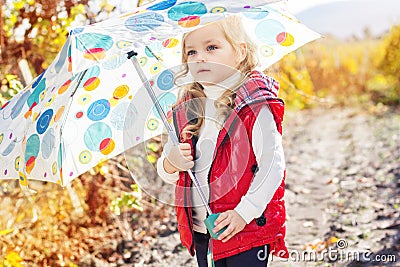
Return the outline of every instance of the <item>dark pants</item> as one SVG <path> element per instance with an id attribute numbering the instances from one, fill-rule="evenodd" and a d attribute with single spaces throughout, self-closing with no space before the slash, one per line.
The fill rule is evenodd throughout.
<path id="1" fill-rule="evenodd" d="M 264 246 L 256 247 L 233 256 L 226 258 L 221 259 L 215 262 L 215 267 L 241 267 L 245 266 L 252 267 L 266 267 L 268 262 L 269 250 L 269 245 Z M 196 256 L 199 267 L 207 267 L 207 254 L 209 238 L 209 235 L 204 234 L 195 232 L 194 237 L 195 240 Z"/>

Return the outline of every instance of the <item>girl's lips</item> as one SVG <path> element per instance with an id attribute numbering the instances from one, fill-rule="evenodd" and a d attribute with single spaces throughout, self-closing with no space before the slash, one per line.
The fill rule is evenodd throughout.
<path id="1" fill-rule="evenodd" d="M 207 69 L 201 69 L 197 71 L 197 73 L 201 73 L 211 71 Z"/>

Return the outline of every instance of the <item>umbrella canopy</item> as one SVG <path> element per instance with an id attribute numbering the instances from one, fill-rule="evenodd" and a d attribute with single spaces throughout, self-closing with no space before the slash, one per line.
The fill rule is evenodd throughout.
<path id="1" fill-rule="evenodd" d="M 133 50 L 138 53 L 139 62 L 154 89 L 156 97 L 166 113 L 176 99 L 174 91 L 174 69 L 166 68 L 181 64 L 180 35 L 209 23 L 234 14 L 241 16 L 251 36 L 258 45 L 260 62 L 260 68 L 264 69 L 277 61 L 283 56 L 320 36 L 301 24 L 280 5 L 274 1 L 249 0 L 245 6 L 242 1 L 219 1 L 205 0 L 203 1 L 159 1 L 154 4 L 142 7 L 130 13 L 95 24 L 74 29 L 59 54 L 46 71 L 39 76 L 28 86 L 0 109 L 0 179 L 14 179 L 19 177 L 21 186 L 27 186 L 29 179 L 48 181 L 66 185 L 74 178 L 90 169 L 101 161 L 119 154 L 137 144 L 162 133 L 163 129 L 159 114 L 156 110 L 131 62 L 127 59 L 126 52 Z"/>

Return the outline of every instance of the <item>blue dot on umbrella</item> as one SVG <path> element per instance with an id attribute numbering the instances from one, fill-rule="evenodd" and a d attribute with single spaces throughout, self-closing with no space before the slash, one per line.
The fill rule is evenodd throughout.
<path id="1" fill-rule="evenodd" d="M 30 91 L 26 91 L 26 92 L 21 95 L 23 96 L 20 96 L 15 104 L 12 108 L 11 114 L 11 118 L 14 119 L 19 116 L 30 95 L 31 95 Z"/>
<path id="2" fill-rule="evenodd" d="M 67 60 L 68 55 L 68 51 L 70 47 L 69 45 L 64 45 L 60 53 L 57 61 L 55 65 L 55 69 L 58 74 L 64 65 L 66 58 Z"/>
<path id="3" fill-rule="evenodd" d="M 40 74 L 36 80 L 32 85 L 32 88 L 36 88 L 36 87 L 41 81 L 41 80 L 46 72 L 46 70 L 44 71 Z"/>
<path id="4" fill-rule="evenodd" d="M 79 51 L 86 51 L 93 48 L 101 48 L 105 50 L 109 50 L 113 45 L 114 43 L 111 37 L 110 36 L 98 33 L 86 33 L 79 35 L 79 37 L 76 46 L 77 47 Z"/>
<path id="5" fill-rule="evenodd" d="M 207 13 L 207 9 L 205 5 L 203 3 L 195 2 L 183 2 L 171 8 L 168 12 L 168 17 L 174 21 L 178 21 L 183 18 L 190 16 L 201 16 Z"/>
<path id="6" fill-rule="evenodd" d="M 39 102 L 40 96 L 42 92 L 46 89 L 46 78 L 44 78 L 40 80 L 40 81 L 36 86 L 31 95 L 28 97 L 27 102 L 29 107 L 32 107 L 34 103 L 38 104 Z"/>
<path id="7" fill-rule="evenodd" d="M 270 11 L 264 10 L 262 11 L 257 11 L 247 12 L 243 12 L 244 15 L 248 18 L 256 20 L 260 20 L 263 19 L 268 16 L 269 12 Z"/>
<path id="8" fill-rule="evenodd" d="M 154 57 L 153 53 L 158 54 L 155 52 L 158 52 L 164 49 L 164 48 L 160 42 L 155 42 L 157 43 L 153 43 L 147 46 L 146 45 L 145 52 L 146 56 L 150 57 L 148 58 L 152 58 Z"/>
<path id="9" fill-rule="evenodd" d="M 155 11 L 160 10 L 164 10 L 169 8 L 173 6 L 178 1 L 176 0 L 166 0 L 153 5 L 147 8 L 149 10 Z"/>
<path id="10" fill-rule="evenodd" d="M 176 97 L 174 94 L 170 93 L 164 93 L 158 97 L 158 101 L 162 108 L 165 114 L 170 110 L 172 106 L 176 101 Z M 161 117 L 158 112 L 155 106 L 153 108 L 153 112 L 155 116 L 159 119 L 161 119 Z"/>
<path id="11" fill-rule="evenodd" d="M 127 130 L 132 128 L 138 115 L 138 113 L 134 105 L 130 105 L 129 103 L 122 103 L 120 104 L 114 108 L 110 115 L 110 120 L 111 124 L 115 129 L 120 130 Z"/>
<path id="12" fill-rule="evenodd" d="M 94 66 L 86 71 L 80 83 L 79 88 L 84 88 L 85 84 L 88 80 L 93 78 L 94 77 L 98 77 L 101 71 L 100 67 L 98 66 Z M 80 76 L 76 75 L 74 78 L 74 79 Z"/>
<path id="13" fill-rule="evenodd" d="M 83 32 L 84 28 L 76 28 L 70 31 L 70 35 L 73 35 L 78 34 L 82 32 Z"/>
<path id="14" fill-rule="evenodd" d="M 126 28 L 136 32 L 142 32 L 151 31 L 155 29 L 161 25 L 164 21 L 164 17 L 154 12 L 147 12 L 145 13 L 139 14 L 128 18 L 125 23 Z"/>
<path id="15" fill-rule="evenodd" d="M 168 90 L 172 88 L 174 84 L 174 76 L 173 72 L 169 70 L 164 70 L 159 76 L 157 80 L 157 86 L 162 90 Z"/>
<path id="16" fill-rule="evenodd" d="M 123 65 L 128 59 L 127 59 L 126 55 L 123 55 L 121 56 L 116 55 L 111 57 L 110 58 L 103 62 L 102 67 L 103 65 L 104 69 L 111 70 L 116 69 Z"/>
<path id="17" fill-rule="evenodd" d="M 1 152 L 1 155 L 6 156 L 7 156 L 14 150 L 16 143 L 17 142 L 11 142 L 4 151 Z"/>
<path id="18" fill-rule="evenodd" d="M 53 128 L 50 128 L 43 137 L 41 147 L 41 152 L 44 159 L 48 159 L 50 156 L 55 146 L 55 133 Z"/>
<path id="19" fill-rule="evenodd" d="M 272 20 L 268 19 L 258 23 L 255 29 L 255 34 L 257 38 L 258 39 L 263 42 L 269 45 L 278 45 L 277 39 L 276 39 L 279 34 L 286 31 L 284 26 L 279 22 L 275 20 Z"/>
<path id="20" fill-rule="evenodd" d="M 99 121 L 103 119 L 109 114 L 110 110 L 110 104 L 108 100 L 104 99 L 100 99 L 91 104 L 87 111 L 87 115 L 90 120 L 95 121 Z"/>
<path id="21" fill-rule="evenodd" d="M 53 116 L 53 110 L 51 109 L 49 109 L 42 113 L 42 114 L 39 118 L 36 125 L 36 129 L 39 134 L 43 134 L 47 129 L 50 123 Z"/>
<path id="22" fill-rule="evenodd" d="M 111 128 L 107 124 L 100 122 L 96 122 L 88 127 L 84 134 L 84 142 L 86 146 L 90 151 L 94 151 L 99 152 L 100 150 L 100 145 L 103 140 L 107 138 L 111 138 L 112 136 L 112 132 Z"/>
<path id="23" fill-rule="evenodd" d="M 40 139 L 38 135 L 37 134 L 33 134 L 27 139 L 26 143 L 25 158 L 25 162 L 31 158 L 32 157 L 37 158 L 40 148 Z"/>

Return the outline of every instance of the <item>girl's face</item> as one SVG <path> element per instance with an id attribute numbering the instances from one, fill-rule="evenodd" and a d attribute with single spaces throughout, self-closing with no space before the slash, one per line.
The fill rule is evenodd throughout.
<path id="1" fill-rule="evenodd" d="M 241 45 L 237 53 L 225 37 L 222 28 L 216 25 L 211 24 L 189 33 L 185 39 L 185 50 L 183 51 L 186 55 L 189 70 L 195 81 L 196 81 L 203 85 L 207 85 L 218 84 L 238 71 L 237 69 L 239 64 L 243 59 L 245 55 L 246 48 L 245 44 Z"/>

